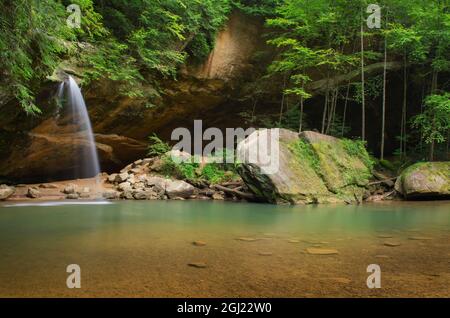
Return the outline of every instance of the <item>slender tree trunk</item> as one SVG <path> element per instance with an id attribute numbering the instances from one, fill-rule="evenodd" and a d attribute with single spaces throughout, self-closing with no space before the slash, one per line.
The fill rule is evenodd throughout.
<path id="1" fill-rule="evenodd" d="M 325 130 L 325 125 L 326 115 L 328 107 L 329 92 L 328 89 L 327 89 L 325 97 L 325 100 L 323 112 L 322 124 L 321 133 L 324 134 Z"/>
<path id="2" fill-rule="evenodd" d="M 251 121 L 252 125 L 254 123 L 256 119 L 255 117 L 255 113 L 257 102 L 257 98 L 255 98 L 254 101 L 252 111 L 251 117 Z"/>
<path id="3" fill-rule="evenodd" d="M 431 90 L 431 94 L 434 94 L 435 93 L 437 89 L 438 73 L 437 71 L 433 70 L 432 79 Z"/>
<path id="4" fill-rule="evenodd" d="M 404 84 L 403 91 L 403 97 L 402 118 L 402 123 L 401 142 L 403 145 L 402 149 L 402 153 L 403 157 L 406 157 L 407 153 L 406 145 L 407 143 L 406 131 L 407 121 L 407 75 L 406 58 L 406 54 L 405 52 L 404 59 L 404 65 L 403 80 Z"/>
<path id="5" fill-rule="evenodd" d="M 337 105 L 339 94 L 339 88 L 336 88 L 335 98 L 333 108 L 332 119 L 331 126 L 333 129 L 335 121 L 336 117 L 336 113 Z"/>
<path id="6" fill-rule="evenodd" d="M 430 161 L 434 161 L 434 154 L 435 142 L 433 139 L 430 146 L 430 150 L 429 159 Z"/>
<path id="7" fill-rule="evenodd" d="M 384 52 L 384 60 L 383 81 L 383 91 L 382 112 L 382 118 L 381 139 L 381 144 L 380 157 L 382 161 L 384 158 L 385 138 L 385 124 L 386 104 L 386 92 L 387 62 L 387 40 L 385 36 L 384 47 L 385 45 Z"/>
<path id="8" fill-rule="evenodd" d="M 420 113 L 422 116 L 423 112 L 424 104 L 425 92 L 426 88 L 425 90 L 425 83 L 422 87 L 421 104 L 420 109 Z M 420 141 L 419 146 L 421 156 L 423 153 L 423 129 L 421 126 L 420 131 Z"/>
<path id="9" fill-rule="evenodd" d="M 431 89 L 431 94 L 433 94 L 436 92 L 437 88 L 438 72 L 434 70 L 433 71 Z M 429 160 L 432 161 L 434 160 L 434 156 L 435 140 L 433 139 L 430 146 Z M 434 130 L 435 123 L 433 119 L 432 128 L 433 126 L 432 130 Z"/>
<path id="10" fill-rule="evenodd" d="M 335 97 L 334 90 L 332 90 L 331 93 L 331 101 L 329 101 L 329 104 L 327 118 L 327 122 L 326 127 L 325 134 L 329 134 L 332 117 L 334 101 Z"/>
<path id="11" fill-rule="evenodd" d="M 303 115 L 304 103 L 304 99 L 302 96 L 300 99 L 300 111 L 299 128 L 299 133 L 303 132 L 302 131 L 303 121 Z"/>
<path id="12" fill-rule="evenodd" d="M 332 91 L 332 96 L 329 109 L 328 115 L 328 119 L 326 131 L 326 134 L 330 134 L 331 130 L 331 129 L 333 126 L 335 115 L 336 106 L 337 102 L 338 93 L 338 89 L 337 88 Z"/>
<path id="13" fill-rule="evenodd" d="M 447 132 L 447 138 L 446 153 L 446 158 L 447 156 L 446 160 L 449 160 L 450 158 L 450 151 L 449 153 L 450 145 L 450 129 L 448 129 Z"/>
<path id="14" fill-rule="evenodd" d="M 364 32 L 362 11 L 361 13 L 361 85 L 362 105 L 362 132 L 361 136 L 363 141 L 365 141 L 365 90 L 365 84 L 364 63 L 364 36 L 363 32 Z"/>
<path id="15" fill-rule="evenodd" d="M 283 90 L 282 94 L 280 110 L 279 121 L 279 127 L 281 127 L 282 116 L 283 112 L 284 102 L 285 96 L 286 80 L 286 76 L 284 73 L 283 84 Z"/>
<path id="16" fill-rule="evenodd" d="M 348 102 L 349 95 L 350 89 L 350 83 L 348 83 L 347 88 L 345 100 L 344 105 L 343 118 L 341 132 L 341 137 L 345 136 L 344 135 L 345 122 L 346 118 L 346 114 Z"/>

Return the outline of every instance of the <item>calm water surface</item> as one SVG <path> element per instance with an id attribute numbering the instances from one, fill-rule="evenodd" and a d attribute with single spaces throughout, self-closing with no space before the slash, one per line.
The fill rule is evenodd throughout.
<path id="1" fill-rule="evenodd" d="M 273 296 L 282 297 L 375 296 L 450 297 L 450 202 L 396 202 L 358 206 L 330 205 L 289 207 L 258 204 L 186 201 L 153 201 L 149 202 L 120 202 L 109 204 L 90 203 L 57 205 L 50 203 L 37 206 L 23 204 L 14 206 L 0 205 L 0 296 L 35 296 L 78 297 L 91 296 L 198 297 Z M 368 264 L 379 264 L 382 271 L 382 289 L 370 290 L 366 285 Z M 66 284 L 66 267 L 70 264 L 80 264 L 82 289 L 67 289 Z M 334 250 L 339 254 L 329 255 L 315 255 L 308 252 L 310 248 Z M 195 246 L 192 241 L 203 241 L 205 246 Z M 204 268 L 191 267 L 190 263 L 201 264 Z"/>

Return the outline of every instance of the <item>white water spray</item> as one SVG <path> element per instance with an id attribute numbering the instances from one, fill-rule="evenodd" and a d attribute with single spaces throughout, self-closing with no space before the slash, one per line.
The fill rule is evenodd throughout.
<path id="1" fill-rule="evenodd" d="M 81 145 L 74 155 L 80 163 L 78 171 L 75 171 L 75 178 L 84 178 L 97 177 L 100 172 L 100 166 L 94 137 L 91 124 L 84 99 L 80 89 L 75 80 L 70 75 L 67 80 L 61 83 L 58 89 L 58 97 L 61 101 L 65 101 L 64 105 L 66 105 L 70 110 L 75 130 L 74 132 L 79 140 L 79 144 Z"/>

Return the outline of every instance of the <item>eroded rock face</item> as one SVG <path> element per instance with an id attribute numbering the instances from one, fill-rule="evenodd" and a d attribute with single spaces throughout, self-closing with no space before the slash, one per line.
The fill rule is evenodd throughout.
<path id="1" fill-rule="evenodd" d="M 422 163 L 417 163 L 405 169 L 397 180 L 394 188 L 407 199 L 434 198 L 445 198 L 450 197 L 450 162 L 424 162 Z"/>
<path id="2" fill-rule="evenodd" d="M 193 71 L 196 76 L 200 78 L 207 78 L 212 79 L 216 78 L 223 79 L 231 79 L 239 75 L 244 71 L 248 70 L 252 66 L 248 64 L 254 53 L 261 45 L 260 37 L 263 23 L 254 18 L 244 15 L 236 10 L 229 18 L 224 28 L 219 32 L 215 42 L 215 47 L 208 57 L 207 61 L 197 69 Z"/>
<path id="3" fill-rule="evenodd" d="M 76 178 L 93 177 L 88 175 L 83 175 L 83 161 L 79 155 L 88 150 L 90 146 L 88 141 L 84 138 L 82 134 L 62 133 L 40 133 L 32 132 L 27 135 L 27 148 L 15 147 L 10 155 L 7 159 L 0 162 L 0 176 L 26 182 Z M 96 135 L 96 145 L 100 160 L 103 168 L 120 166 L 129 160 L 134 160 L 137 155 L 145 152 L 146 147 L 145 143 L 128 138 L 115 135 Z"/>
<path id="4" fill-rule="evenodd" d="M 222 31 L 218 33 L 215 49 L 205 61 L 192 63 L 188 62 L 174 81 L 166 80 L 161 84 L 164 94 L 149 101 L 149 97 L 127 96 L 121 93 L 120 83 L 103 78 L 83 88 L 83 93 L 88 109 L 94 132 L 102 170 L 108 172 L 115 171 L 126 164 L 146 155 L 147 137 L 154 132 L 167 141 L 176 127 L 190 127 L 194 119 L 202 119 L 210 124 L 220 128 L 235 125 L 240 110 L 234 101 L 239 100 L 239 84 L 252 76 L 254 68 L 258 68 L 253 59 L 254 53 L 267 45 L 262 37 L 264 22 L 260 19 L 248 17 L 236 11 L 230 17 Z M 73 134 L 73 124 L 68 116 L 64 116 L 63 111 L 50 102 L 57 88 L 57 83 L 42 83 L 44 93 L 39 94 L 38 103 L 44 112 L 41 117 L 28 118 L 20 112 L 20 106 L 11 102 L 2 109 L 4 116 L 0 117 L 0 134 L 4 130 L 12 139 L 7 142 L 15 147 L 0 153 L 0 179 L 26 183 L 79 178 L 72 173 L 79 168 L 73 148 L 85 148 L 85 143 Z M 62 69 L 82 76 L 84 69 L 71 60 L 63 63 Z M 150 96 L 157 96 L 155 87 L 150 84 L 143 84 L 142 90 Z M 217 115 L 224 111 L 225 104 L 231 106 L 226 108 L 226 116 Z M 0 105 L 4 102 L 0 90 Z M 230 111 L 230 107 L 237 107 L 234 111 Z M 236 116 L 227 116 L 233 112 Z"/>
<path id="5" fill-rule="evenodd" d="M 371 175 L 371 168 L 363 159 L 367 154 L 364 149 L 361 157 L 352 153 L 348 150 L 344 141 L 328 136 L 313 132 L 305 132 L 299 135 L 289 130 L 279 129 L 279 168 L 277 173 L 271 174 L 263 174 L 264 164 L 260 162 L 246 162 L 241 166 L 240 174 L 250 189 L 259 197 L 265 201 L 273 203 L 303 204 L 308 203 L 360 202 Z M 239 151 L 250 151 L 251 144 L 247 144 L 244 139 L 238 147 Z"/>

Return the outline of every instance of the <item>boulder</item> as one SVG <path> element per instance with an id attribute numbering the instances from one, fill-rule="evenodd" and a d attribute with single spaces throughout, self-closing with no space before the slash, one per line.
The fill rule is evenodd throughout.
<path id="1" fill-rule="evenodd" d="M 15 193 L 15 188 L 4 185 L 0 185 L 0 200 L 5 200 L 7 199 Z"/>
<path id="2" fill-rule="evenodd" d="M 450 162 L 420 162 L 422 163 L 417 163 L 405 169 L 396 181 L 395 186 L 396 191 L 403 195 L 406 199 L 433 198 L 446 198 L 450 197 Z"/>
<path id="3" fill-rule="evenodd" d="M 67 194 L 66 197 L 66 199 L 71 200 L 76 200 L 80 198 L 80 195 L 77 193 L 70 193 L 72 194 Z"/>
<path id="4" fill-rule="evenodd" d="M 141 182 L 136 182 L 136 183 L 132 185 L 132 188 L 137 190 L 141 190 L 145 189 L 145 183 Z"/>
<path id="5" fill-rule="evenodd" d="M 73 184 L 70 184 L 65 186 L 62 192 L 65 194 L 72 194 L 77 192 L 77 186 Z"/>
<path id="6" fill-rule="evenodd" d="M 108 191 L 103 192 L 102 197 L 109 200 L 114 200 L 119 198 L 120 197 L 120 193 L 116 191 L 112 190 L 108 190 Z"/>
<path id="7" fill-rule="evenodd" d="M 145 190 L 141 191 L 137 190 L 139 191 L 134 191 L 134 193 L 133 195 L 136 200 L 148 200 L 155 199 L 157 198 L 156 194 L 153 191 L 149 190 Z"/>
<path id="8" fill-rule="evenodd" d="M 117 190 L 124 192 L 124 191 L 128 191 L 132 189 L 131 183 L 129 182 L 123 182 L 119 184 L 117 188 L 119 189 Z"/>
<path id="9" fill-rule="evenodd" d="M 127 181 L 128 177 L 129 179 L 129 174 L 127 172 L 123 172 L 121 173 L 116 175 L 115 182 L 121 183 Z"/>
<path id="10" fill-rule="evenodd" d="M 165 166 L 164 160 L 159 157 L 156 158 L 155 157 L 151 163 L 149 163 L 149 169 L 152 171 L 156 172 L 160 172 L 163 170 L 164 164 Z"/>
<path id="11" fill-rule="evenodd" d="M 132 190 L 127 190 L 123 192 L 122 191 L 121 198 L 128 200 L 132 200 L 134 199 L 133 192 Z"/>
<path id="12" fill-rule="evenodd" d="M 184 181 L 178 180 L 173 180 L 175 181 L 168 180 L 170 181 L 167 181 L 166 189 L 166 193 L 170 199 L 179 198 L 187 198 L 191 196 L 194 192 L 195 188 L 190 184 Z"/>
<path id="13" fill-rule="evenodd" d="M 28 188 L 27 193 L 26 197 L 27 196 L 29 198 L 38 198 L 40 197 L 40 193 L 37 189 L 33 188 Z"/>
<path id="14" fill-rule="evenodd" d="M 128 165 L 121 170 L 120 169 L 120 173 L 128 173 L 132 168 L 133 166 L 134 165 L 130 164 Z"/>
<path id="15" fill-rule="evenodd" d="M 160 177 L 148 177 L 147 179 L 146 177 L 145 184 L 148 186 L 152 187 L 154 186 L 165 190 L 168 182 L 168 180 L 164 178 Z"/>
<path id="16" fill-rule="evenodd" d="M 276 171 L 268 171 L 268 165 L 267 158 L 254 157 L 252 161 L 247 155 L 258 145 L 260 151 L 268 147 L 267 136 L 276 136 L 276 129 L 256 131 L 239 143 L 237 151 L 240 159 L 243 163 L 240 167 L 239 172 L 249 189 L 262 201 L 281 204 L 327 203 L 340 202 L 345 202 L 349 203 L 362 201 L 363 194 L 371 176 L 372 165 L 366 150 L 357 143 L 349 140 L 342 140 L 329 136 L 310 131 L 299 134 L 285 129 L 279 129 L 278 143 L 279 147 L 274 147 L 274 152 L 270 159 Z"/>
<path id="17" fill-rule="evenodd" d="M 77 192 L 77 194 L 79 197 L 80 198 L 88 198 L 90 197 L 90 193 L 91 191 L 89 187 L 83 187 L 81 191 Z"/>
<path id="18" fill-rule="evenodd" d="M 118 174 L 114 173 L 114 174 L 109 175 L 107 179 L 109 183 L 114 183 L 116 179 Z"/>
<path id="19" fill-rule="evenodd" d="M 131 176 L 130 174 L 127 180 L 127 182 L 131 184 L 132 185 L 133 185 L 137 182 L 136 181 L 135 175 L 131 174 Z"/>

